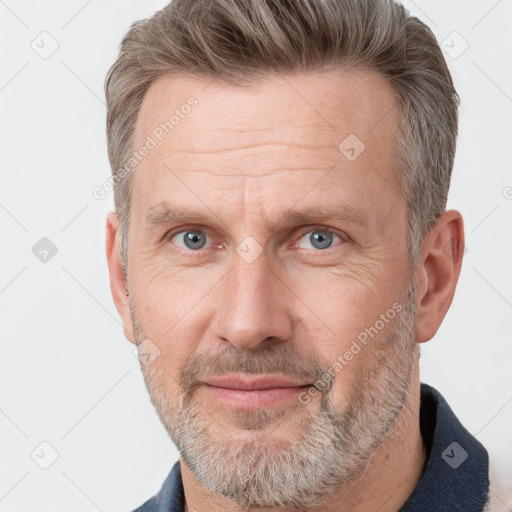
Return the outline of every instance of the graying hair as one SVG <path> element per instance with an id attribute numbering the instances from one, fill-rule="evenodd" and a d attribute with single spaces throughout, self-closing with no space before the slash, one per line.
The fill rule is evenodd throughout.
<path id="1" fill-rule="evenodd" d="M 441 50 L 431 29 L 393 0 L 175 0 L 149 18 L 135 22 L 121 42 L 119 56 L 108 72 L 105 82 L 108 152 L 114 180 L 115 207 L 120 223 L 120 248 L 126 275 L 132 175 L 121 177 L 117 175 L 133 150 L 133 135 L 138 113 L 146 91 L 158 79 L 164 76 L 195 76 L 241 86 L 256 85 L 271 74 L 348 69 L 354 67 L 368 69 L 388 79 L 396 94 L 399 123 L 396 140 L 397 174 L 401 193 L 407 201 L 407 240 L 411 265 L 418 261 L 421 240 L 445 210 L 457 140 L 459 98 Z"/>

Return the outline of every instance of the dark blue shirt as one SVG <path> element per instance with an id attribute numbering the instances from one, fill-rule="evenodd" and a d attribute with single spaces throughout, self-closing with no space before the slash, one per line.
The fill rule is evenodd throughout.
<path id="1" fill-rule="evenodd" d="M 415 489 L 407 501 L 398 512 L 482 512 L 487 502 L 489 485 L 488 472 L 488 453 L 481 443 L 464 428 L 440 393 L 429 385 L 421 383 L 420 429 L 427 455 L 422 475 Z M 184 512 L 184 495 L 180 463 L 176 462 L 158 494 L 133 512 Z"/>

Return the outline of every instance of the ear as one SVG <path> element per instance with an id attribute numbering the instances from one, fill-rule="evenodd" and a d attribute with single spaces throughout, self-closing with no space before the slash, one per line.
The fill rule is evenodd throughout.
<path id="1" fill-rule="evenodd" d="M 126 285 L 119 244 L 119 238 L 118 233 L 119 223 L 117 214 L 113 212 L 108 212 L 106 222 L 106 253 L 109 270 L 111 291 L 116 308 L 123 321 L 124 331 L 125 336 L 130 342 L 134 343 L 132 319 L 129 304 L 129 298 L 126 294 Z"/>
<path id="2" fill-rule="evenodd" d="M 463 221 L 462 215 L 458 211 L 450 210 L 441 215 L 435 225 L 422 241 L 421 248 L 421 256 L 416 268 L 416 285 L 417 293 L 416 338 L 419 343 L 426 342 L 434 336 L 443 320 L 452 302 L 461 269 L 465 243 Z"/>

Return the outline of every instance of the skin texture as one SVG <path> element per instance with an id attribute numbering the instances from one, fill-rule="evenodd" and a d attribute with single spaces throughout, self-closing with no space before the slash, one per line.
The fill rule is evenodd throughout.
<path id="1" fill-rule="evenodd" d="M 363 425 L 387 412 L 389 417 L 365 432 L 358 430 L 349 439 L 362 448 L 359 458 L 349 454 L 335 463 L 347 466 L 331 487 L 321 505 L 302 500 L 302 509 L 330 511 L 398 510 L 412 492 L 421 474 L 425 458 L 419 427 L 419 374 L 416 345 L 433 338 L 451 303 L 461 267 L 464 240 L 462 216 L 455 210 L 446 211 L 422 242 L 420 262 L 410 270 L 406 240 L 406 199 L 395 171 L 394 141 L 398 116 L 393 90 L 385 79 L 367 70 L 273 77 L 251 90 L 190 77 L 162 78 L 147 91 L 137 122 L 134 145 L 139 148 L 154 129 L 192 96 L 199 102 L 138 165 L 134 171 L 128 258 L 128 298 L 118 244 L 118 218 L 112 211 L 107 216 L 107 253 L 112 294 L 128 340 L 139 344 L 147 338 L 160 351 L 157 359 L 142 368 L 152 400 L 173 440 L 185 448 L 187 434 L 200 459 L 201 450 L 213 458 L 225 448 L 242 450 L 232 461 L 230 474 L 247 466 L 253 469 L 276 453 L 302 441 L 310 420 L 329 403 L 343 433 L 350 411 L 356 410 Z M 411 314 L 387 322 L 330 382 L 330 391 L 312 396 L 310 402 L 245 411 L 217 402 L 201 382 L 209 376 L 240 370 L 265 373 L 292 376 L 302 384 L 311 384 L 349 350 L 352 342 L 397 303 Z M 252 510 L 244 499 L 212 492 L 212 483 L 197 477 L 197 467 L 181 459 L 187 511 Z M 203 220 L 175 220 L 152 227 L 145 218 L 165 203 L 203 215 Z M 285 223 L 285 211 L 303 212 L 311 208 L 323 208 L 344 213 L 339 220 L 329 215 Z M 352 162 L 337 147 L 352 133 L 365 144 L 365 150 Z M 206 237 L 206 246 L 196 251 L 184 245 L 184 231 L 199 231 Z M 179 425 L 187 402 L 195 413 L 198 438 Z M 324 250 L 313 246 L 310 234 L 333 232 L 332 245 Z M 276 509 L 262 499 L 259 511 Z M 389 383 L 396 387 L 394 396 L 384 394 Z M 372 434 L 378 438 L 379 446 L 368 447 Z M 400 340 L 402 350 L 393 350 L 393 340 Z M 347 213 L 358 210 L 362 223 Z M 290 503 L 280 510 L 299 510 Z M 366 387 L 375 394 L 361 395 Z"/>

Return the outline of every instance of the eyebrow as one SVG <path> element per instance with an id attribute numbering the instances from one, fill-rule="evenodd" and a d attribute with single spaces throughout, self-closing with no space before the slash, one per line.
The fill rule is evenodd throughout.
<path id="1" fill-rule="evenodd" d="M 288 227 L 293 225 L 318 223 L 328 221 L 344 222 L 361 227 L 367 227 L 371 222 L 370 214 L 367 210 L 347 205 L 339 205 L 334 208 L 320 207 L 308 207 L 300 209 L 292 208 L 281 213 L 278 221 L 271 220 L 263 212 L 262 217 L 267 228 L 275 228 L 279 226 Z M 181 208 L 165 201 L 149 208 L 145 217 L 146 224 L 149 228 L 168 225 L 176 222 L 191 223 L 211 222 L 213 216 L 225 224 L 215 212 L 211 211 L 202 213 Z"/>

